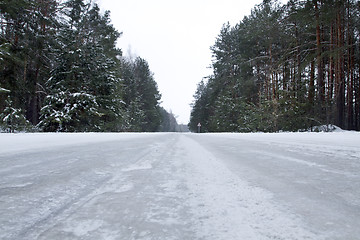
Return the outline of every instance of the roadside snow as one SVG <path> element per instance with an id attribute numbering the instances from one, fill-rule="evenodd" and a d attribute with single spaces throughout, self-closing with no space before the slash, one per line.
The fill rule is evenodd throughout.
<path id="1" fill-rule="evenodd" d="M 61 147 L 75 145 L 84 145 L 94 143 L 113 141 L 121 140 L 125 138 L 130 140 L 140 138 L 149 137 L 152 135 L 149 133 L 18 133 L 14 134 L 6 133 L 0 133 L 0 154 L 14 153 L 18 153 L 24 151 L 42 150 L 57 147 Z"/>

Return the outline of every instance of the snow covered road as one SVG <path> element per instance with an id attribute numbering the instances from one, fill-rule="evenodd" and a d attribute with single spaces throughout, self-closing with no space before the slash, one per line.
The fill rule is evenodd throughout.
<path id="1" fill-rule="evenodd" d="M 360 218 L 360 134 L 353 132 L 332 133 L 231 134 L 125 134 L 102 134 L 98 133 L 76 134 L 0 134 L 0 239 L 110 239 L 202 239 L 206 240 L 255 239 L 360 239 L 360 229 L 358 225 Z"/>

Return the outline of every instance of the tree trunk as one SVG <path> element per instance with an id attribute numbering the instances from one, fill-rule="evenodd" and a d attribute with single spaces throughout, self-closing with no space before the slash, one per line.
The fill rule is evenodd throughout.
<path id="1" fill-rule="evenodd" d="M 347 129 L 352 130 L 354 129 L 354 116 L 353 101 L 354 97 L 353 92 L 354 81 L 353 72 L 354 67 L 353 62 L 353 57 L 352 36 L 352 32 L 350 24 L 350 11 L 348 7 L 348 21 L 347 26 L 348 30 L 347 31 L 348 49 L 347 56 L 348 54 L 347 63 L 347 81 L 348 79 L 347 86 Z"/>
<path id="2" fill-rule="evenodd" d="M 355 89 L 355 96 L 356 94 L 355 101 L 355 128 L 356 130 L 360 130 L 360 57 L 358 60 L 358 66 L 357 85 Z M 359 46 L 359 52 L 360 50 L 360 44 Z"/>
<path id="3" fill-rule="evenodd" d="M 308 100 L 310 104 L 310 105 L 313 109 L 314 102 L 315 90 L 314 86 L 315 74 L 315 62 L 313 59 L 311 62 L 310 76 L 309 91 L 308 96 Z"/>
<path id="4" fill-rule="evenodd" d="M 335 47 L 334 46 L 336 41 L 335 40 L 335 33 L 334 24 L 332 24 L 330 30 L 330 51 L 331 55 L 329 58 L 329 70 L 328 83 L 328 87 L 327 100 L 329 104 L 331 103 L 334 97 L 334 78 L 335 68 L 334 57 L 333 55 Z"/>
<path id="5" fill-rule="evenodd" d="M 316 35 L 317 55 L 317 67 L 318 73 L 317 78 L 318 92 L 321 108 L 323 108 L 323 107 L 325 100 L 325 92 L 324 75 L 324 71 L 322 55 L 322 47 L 321 32 L 319 16 L 319 12 L 318 1 L 316 0 L 314 2 L 315 7 L 316 27 Z M 322 110 L 321 111 L 321 116 L 322 114 Z"/>
<path id="6" fill-rule="evenodd" d="M 339 127 L 344 128 L 344 120 L 345 90 L 344 67 L 343 44 L 344 40 L 343 31 L 343 17 L 342 10 L 340 9 L 337 14 L 337 52 L 337 57 L 336 80 L 336 123 Z"/>

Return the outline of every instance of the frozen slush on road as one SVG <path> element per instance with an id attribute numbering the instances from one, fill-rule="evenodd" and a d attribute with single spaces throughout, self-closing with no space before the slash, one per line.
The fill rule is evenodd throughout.
<path id="1" fill-rule="evenodd" d="M 111 133 L 59 134 L 0 134 L 0 239 L 121 239 L 201 239 L 205 240 L 254 239 L 360 239 L 360 230 L 358 226 L 360 215 L 360 134 L 355 132 L 337 132 L 333 133 L 222 134 L 181 134 L 169 133 L 147 134 Z"/>

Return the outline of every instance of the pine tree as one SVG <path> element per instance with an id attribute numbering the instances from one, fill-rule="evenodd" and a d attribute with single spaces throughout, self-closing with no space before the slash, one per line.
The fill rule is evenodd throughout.
<path id="1" fill-rule="evenodd" d="M 2 8 L 1 15 L 1 45 L 7 48 L 5 56 L 7 60 L 3 65 L 1 77 L 0 79 L 5 87 L 11 90 L 11 96 L 15 105 L 25 111 L 27 117 L 33 124 L 37 123 L 39 118 L 38 113 L 44 96 L 43 87 L 44 81 L 48 78 L 49 68 L 52 62 L 50 51 L 54 34 L 54 28 L 56 24 L 55 15 L 57 8 L 57 3 L 53 0 L 39 1 L 15 0 L 13 1 L 3 1 L 1 7 Z"/>
<path id="2" fill-rule="evenodd" d="M 357 1 L 333 1 L 311 0 L 304 1 L 292 0 L 282 7 L 277 1 L 265 0 L 254 8 L 250 16 L 244 18 L 240 23 L 233 27 L 228 24 L 223 27 L 212 49 L 214 58 L 213 65 L 214 74 L 205 85 L 200 96 L 196 96 L 191 115 L 190 128 L 195 131 L 197 122 L 205 122 L 207 131 L 275 131 L 282 130 L 293 131 L 310 128 L 315 124 L 319 125 L 332 123 L 347 129 L 359 129 L 360 123 L 359 96 L 359 57 L 355 54 L 359 51 L 359 10 Z"/>
<path id="3" fill-rule="evenodd" d="M 42 120 L 40 124 L 47 131 L 91 131 L 120 130 L 119 124 L 114 123 L 120 118 L 122 102 L 119 95 L 122 93 L 117 89 L 120 85 L 120 78 L 116 70 L 119 65 L 117 58 L 121 53 L 115 46 L 116 41 L 120 34 L 110 25 L 109 12 L 102 16 L 100 14 L 100 10 L 97 5 L 91 6 L 79 0 L 74 0 L 66 3 L 70 10 L 66 13 L 69 19 L 62 28 L 59 34 L 60 43 L 57 50 L 59 54 L 55 67 L 47 84 L 47 88 L 52 92 L 45 98 L 45 105 L 42 109 Z"/>
<path id="4" fill-rule="evenodd" d="M 210 118 L 212 109 L 211 108 L 212 102 L 210 98 L 211 94 L 211 88 L 209 87 L 210 83 L 206 84 L 203 80 L 198 84 L 196 92 L 194 96 L 194 101 L 192 104 L 192 109 L 190 118 L 189 127 L 190 131 L 197 132 L 199 122 L 202 126 L 202 130 L 203 132 L 207 132 L 212 129 L 209 129 Z M 209 82 L 211 82 L 211 79 L 209 79 Z"/>
<path id="5" fill-rule="evenodd" d="M 21 110 L 29 121 L 47 131 L 157 131 L 161 122 L 161 117 L 159 105 L 160 95 L 147 62 L 141 58 L 137 59 L 126 67 L 121 57 L 122 53 L 120 49 L 116 48 L 116 42 L 121 34 L 110 24 L 110 12 L 100 13 L 99 7 L 90 1 L 80 0 L 68 0 L 64 1 L 50 0 L 5 0 L 0 2 L 0 60 L 1 64 L 0 73 L 0 92 L 6 92 L 10 95 L 13 108 Z M 0 94 L 0 112 L 6 108 L 6 94 Z"/>
<path id="6" fill-rule="evenodd" d="M 9 97 L 6 101 L 6 106 L 4 110 L 0 114 L 0 130 L 10 132 L 20 131 L 24 131 L 30 128 L 31 125 L 29 121 L 27 121 L 21 109 L 13 107 L 13 103 L 11 99 Z"/>
<path id="7" fill-rule="evenodd" d="M 159 103 L 161 96 L 158 90 L 157 85 L 149 68 L 148 62 L 138 56 L 133 62 L 125 59 L 123 61 L 123 75 L 125 88 L 124 91 L 124 101 L 126 105 L 129 127 L 133 131 L 148 131 L 153 132 L 158 130 L 161 123 L 161 117 Z"/>

